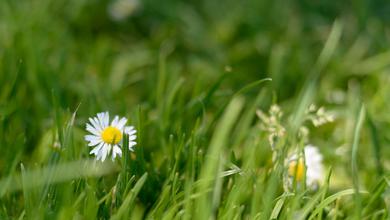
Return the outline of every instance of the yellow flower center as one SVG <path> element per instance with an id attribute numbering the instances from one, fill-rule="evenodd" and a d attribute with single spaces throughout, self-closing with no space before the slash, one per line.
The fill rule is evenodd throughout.
<path id="1" fill-rule="evenodd" d="M 109 144 L 117 144 L 121 141 L 122 137 L 122 134 L 120 130 L 114 127 L 110 126 L 106 128 L 105 128 L 101 134 L 103 141 Z"/>
<path id="2" fill-rule="evenodd" d="M 302 158 L 297 161 L 293 161 L 289 163 L 288 174 L 291 176 L 295 177 L 297 181 L 299 181 L 303 179 L 304 173 L 305 168 L 303 159 Z"/>

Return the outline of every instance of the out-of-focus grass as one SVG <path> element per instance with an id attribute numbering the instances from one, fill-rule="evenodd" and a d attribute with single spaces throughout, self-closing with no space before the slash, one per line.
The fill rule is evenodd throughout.
<path id="1" fill-rule="evenodd" d="M 267 219 L 385 219 L 389 217 L 390 199 L 389 189 L 390 95 L 390 59 L 389 44 L 390 4 L 383 0 L 342 2 L 322 1 L 215 1 L 140 1 L 125 19 L 118 21 L 111 18 L 108 12 L 114 0 L 92 1 L 2 0 L 0 7 L 0 219 L 8 219 L 88 219 L 131 218 L 170 219 L 174 218 Z M 272 160 L 271 149 L 255 115 L 256 109 L 267 110 L 272 103 L 278 103 L 285 113 L 284 118 L 289 124 L 287 132 L 294 134 L 301 124 L 305 109 L 312 103 L 325 106 L 335 114 L 336 121 L 319 128 L 309 126 L 310 136 L 309 142 L 318 146 L 324 155 L 325 165 L 332 170 L 329 180 L 315 191 L 296 190 L 291 193 L 283 191 L 283 158 Z M 123 159 L 110 163 L 91 162 L 88 148 L 83 138 L 88 117 L 105 110 L 128 117 L 139 131 L 135 153 L 126 152 Z M 284 152 L 303 147 L 291 134 L 285 141 Z M 365 118 L 358 116 L 361 105 L 365 106 Z"/>

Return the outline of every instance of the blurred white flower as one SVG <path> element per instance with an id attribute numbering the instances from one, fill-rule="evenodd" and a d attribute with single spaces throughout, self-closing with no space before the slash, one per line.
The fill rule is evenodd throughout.
<path id="1" fill-rule="evenodd" d="M 110 16 L 113 20 L 120 21 L 125 19 L 131 15 L 138 9 L 140 4 L 138 0 L 115 0 L 110 4 L 108 8 L 108 12 Z"/>
<path id="2" fill-rule="evenodd" d="M 296 153 L 291 156 L 288 161 L 288 174 L 290 181 L 295 178 L 296 181 L 299 182 L 303 180 L 305 176 L 305 169 L 306 171 L 306 186 L 314 186 L 322 181 L 324 177 L 324 170 L 322 162 L 323 158 L 317 147 L 311 145 L 307 145 L 304 149 L 305 160 L 300 156 Z"/>
<path id="3" fill-rule="evenodd" d="M 110 125 L 109 122 L 109 113 L 107 112 L 97 113 L 97 117 L 89 118 L 89 123 L 86 124 L 86 130 L 92 134 L 85 135 L 85 140 L 89 142 L 87 146 L 95 146 L 90 153 L 95 155 L 97 160 L 104 161 L 112 150 L 112 161 L 117 156 L 121 157 L 122 153 L 121 145 L 123 147 L 123 141 L 129 141 L 129 150 L 133 152 L 133 148 L 136 144 L 135 140 L 136 138 L 136 131 L 133 126 L 126 126 L 127 119 L 123 116 L 120 120 L 118 116 L 115 116 Z M 123 140 L 123 133 L 127 134 L 129 138 L 128 140 Z"/>

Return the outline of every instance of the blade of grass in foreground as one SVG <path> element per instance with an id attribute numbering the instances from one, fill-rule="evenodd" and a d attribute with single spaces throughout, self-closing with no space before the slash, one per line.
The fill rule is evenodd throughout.
<path id="1" fill-rule="evenodd" d="M 376 165 L 377 174 L 380 175 L 384 174 L 383 173 L 383 167 L 381 163 L 381 144 L 379 140 L 379 136 L 378 132 L 377 127 L 376 127 L 371 115 L 367 111 L 367 115 L 368 127 L 370 131 L 371 138 L 373 147 L 374 149 L 374 153 Z"/>
<path id="2" fill-rule="evenodd" d="M 317 90 L 318 80 L 321 73 L 330 60 L 336 50 L 341 37 L 342 29 L 342 25 L 337 21 L 335 21 L 332 27 L 332 29 L 315 65 L 314 66 L 310 75 L 306 81 L 304 87 L 299 96 L 297 104 L 294 111 L 293 117 L 291 122 L 292 132 L 294 135 L 300 125 L 303 119 L 304 113 L 307 108 L 311 103 L 314 96 Z"/>
<path id="3" fill-rule="evenodd" d="M 272 79 L 270 78 L 263 78 L 265 79 L 258 80 L 247 85 L 242 88 L 237 92 L 236 91 L 235 96 L 242 94 L 252 89 L 253 88 L 254 88 L 263 83 L 268 81 L 272 81 Z"/>
<path id="4" fill-rule="evenodd" d="M 304 207 L 302 211 L 299 215 L 298 220 L 302 220 L 306 219 L 307 216 L 310 212 L 316 205 L 319 200 L 320 202 L 320 200 L 325 192 L 326 192 L 326 188 L 323 187 L 314 195 Z"/>
<path id="5" fill-rule="evenodd" d="M 197 192 L 202 194 L 195 202 L 195 219 L 209 219 L 210 215 L 212 217 L 213 209 L 217 207 L 213 207 L 210 201 L 214 201 L 217 198 L 211 199 L 208 192 L 210 188 L 215 187 L 220 187 L 220 185 L 213 185 L 216 177 L 218 179 L 218 167 L 222 158 L 223 148 L 227 141 L 230 132 L 243 106 L 244 102 L 241 97 L 235 97 L 230 103 L 227 108 L 222 118 L 219 122 L 215 130 L 216 131 L 213 136 L 210 145 L 209 149 L 207 153 L 205 164 L 202 169 L 199 181 L 201 181 Z M 213 192 L 214 191 L 220 191 L 214 188 Z"/>
<path id="6" fill-rule="evenodd" d="M 344 196 L 355 194 L 366 193 L 368 192 L 363 191 L 357 192 L 353 189 L 348 189 L 336 193 L 330 196 L 325 199 L 319 204 L 317 205 L 315 210 L 311 213 L 311 217 L 308 219 L 312 219 L 317 215 L 328 205 L 340 198 Z M 357 219 L 362 219 L 360 218 L 359 218 Z"/>
<path id="7" fill-rule="evenodd" d="M 324 188 L 326 189 L 324 195 L 323 193 L 323 197 L 321 199 L 320 204 L 323 200 L 324 201 L 326 195 L 329 189 L 330 184 L 330 180 L 332 172 L 332 168 L 331 166 L 328 170 L 327 174 L 323 187 Z M 318 220 L 322 220 L 322 215 L 323 211 L 321 208 L 319 211 Z"/>
<path id="8" fill-rule="evenodd" d="M 379 182 L 374 188 L 373 190 L 370 190 L 370 194 L 371 196 L 365 204 L 365 205 L 362 211 L 362 213 L 366 218 L 366 215 L 370 212 L 368 211 L 373 211 L 378 204 L 380 200 L 380 197 L 382 197 L 384 192 L 390 187 L 390 185 L 386 180 L 386 178 L 382 178 Z"/>
<path id="9" fill-rule="evenodd" d="M 135 204 L 134 203 L 136 197 L 140 191 L 145 182 L 147 178 L 147 173 L 145 173 L 137 182 L 134 187 L 130 191 L 124 200 L 122 204 L 119 208 L 116 214 L 112 216 L 111 220 L 124 219 L 128 219 L 128 216 Z"/>
<path id="10" fill-rule="evenodd" d="M 287 197 L 288 196 L 282 196 L 276 203 L 273 209 L 271 214 L 270 219 L 277 219 L 280 212 L 282 208 Z"/>
<path id="11" fill-rule="evenodd" d="M 24 209 L 28 216 L 32 216 L 32 209 L 31 192 L 28 188 L 28 182 L 29 182 L 26 177 L 26 172 L 25 168 L 23 164 L 21 164 L 21 177 L 22 181 L 23 193 L 24 202 L 25 206 Z M 3 185 L 1 184 L 0 184 L 1 187 Z M 13 183 L 12 186 L 14 185 Z M 3 180 L 2 182 L 4 182 Z"/>
<path id="12" fill-rule="evenodd" d="M 130 165 L 130 153 L 128 149 L 129 142 L 128 141 L 124 141 L 122 149 L 123 149 L 122 153 L 123 153 L 121 162 L 121 171 L 117 178 L 115 198 L 116 198 L 116 204 L 118 205 L 122 203 L 123 195 L 127 194 L 126 190 L 128 186 L 128 184 L 132 181 L 128 181 L 130 180 L 130 172 L 131 174 Z M 128 140 L 129 138 L 128 134 L 124 133 L 123 134 L 123 139 Z"/>
<path id="13" fill-rule="evenodd" d="M 62 129 L 62 127 L 58 127 L 58 133 L 62 133 L 63 132 L 63 138 L 61 147 L 67 149 L 63 152 L 65 152 L 65 158 L 71 158 L 72 153 L 73 155 L 74 148 L 72 144 L 72 136 L 73 128 L 76 116 L 76 114 L 80 105 L 80 103 L 76 108 L 74 112 L 73 112 L 64 129 L 62 130 Z M 48 168 L 49 168 L 53 169 L 47 172 L 47 176 L 41 177 L 45 179 L 46 184 L 44 185 L 41 194 L 40 205 L 41 207 L 50 190 L 50 184 L 52 181 L 53 176 L 56 171 L 55 169 L 60 160 L 60 153 L 57 151 L 53 151 L 50 159 Z M 56 120 L 58 120 L 59 115 L 59 109 L 56 109 L 55 112 L 56 116 Z M 59 108 L 58 106 L 55 108 Z"/>
<path id="14" fill-rule="evenodd" d="M 352 174 L 353 182 L 355 193 L 355 205 L 356 203 L 355 210 L 355 218 L 357 219 L 361 219 L 361 209 L 362 203 L 361 198 L 359 192 L 359 183 L 358 174 L 357 157 L 358 147 L 360 136 L 360 131 L 361 131 L 365 116 L 365 109 L 363 105 L 360 109 L 356 124 L 354 131 L 354 134 L 352 148 L 352 159 L 351 163 L 352 169 Z"/>
<path id="15" fill-rule="evenodd" d="M 0 188 L 7 187 L 7 189 L 2 191 L 1 197 L 7 193 L 11 193 L 22 189 L 25 190 L 41 186 L 47 183 L 45 178 L 42 178 L 42 176 L 46 176 L 54 170 L 55 171 L 50 181 L 51 184 L 59 183 L 67 181 L 78 178 L 89 177 L 96 177 L 103 176 L 108 174 L 113 173 L 118 171 L 118 167 L 113 163 L 109 161 L 103 163 L 93 160 L 81 160 L 60 164 L 31 171 L 27 171 L 23 172 L 23 186 L 22 184 L 20 175 L 16 175 L 7 177 L 0 180 Z M 9 181 L 12 184 L 8 184 Z"/>

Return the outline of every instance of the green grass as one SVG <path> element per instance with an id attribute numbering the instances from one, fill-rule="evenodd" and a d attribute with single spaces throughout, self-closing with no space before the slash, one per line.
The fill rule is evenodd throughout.
<path id="1" fill-rule="evenodd" d="M 389 16 L 390 4 L 385 1 L 281 1 L 186 1 L 170 0 L 162 2 L 150 0 L 141 1 L 134 13 L 122 21 L 112 20 L 107 12 L 112 0 L 52 0 L 1 0 L 0 8 L 0 219 L 380 219 L 390 219 L 390 113 L 390 57 Z M 137 144 L 134 152 L 124 151 L 123 157 L 114 161 L 97 162 L 89 153 L 91 149 L 84 140 L 87 119 L 102 111 L 125 116 L 137 128 Z M 315 189 L 295 183 L 293 188 L 286 189 L 286 160 L 292 151 L 301 150 L 308 143 L 318 146 L 324 157 L 324 183 Z M 272 104 L 278 104 L 284 113 L 279 122 L 286 130 L 286 135 L 277 139 L 273 149 L 256 113 L 260 110 L 266 113 Z M 320 127 L 313 126 L 307 119 L 306 109 L 313 103 L 324 107 L 335 115 L 335 120 Z M 307 138 L 299 135 L 303 125 L 309 130 Z"/>

